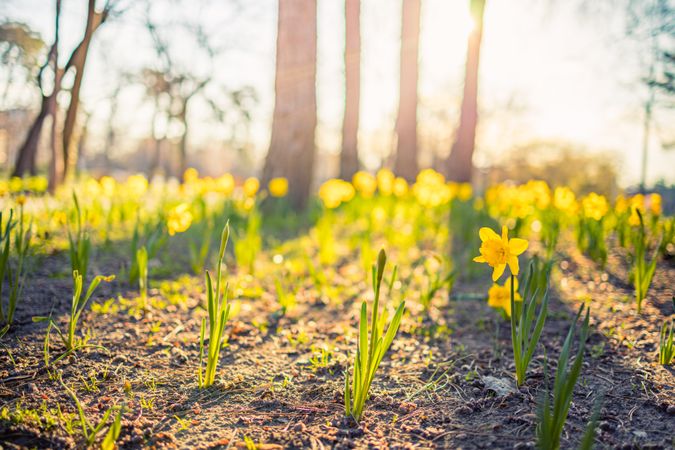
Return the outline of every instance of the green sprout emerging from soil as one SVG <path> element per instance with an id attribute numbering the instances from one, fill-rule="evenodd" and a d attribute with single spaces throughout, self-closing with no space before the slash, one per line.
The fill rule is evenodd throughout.
<path id="1" fill-rule="evenodd" d="M 227 284 L 225 288 L 225 295 L 221 292 L 222 274 L 222 264 L 230 232 L 229 223 L 226 223 L 221 236 L 220 248 L 218 257 L 215 289 L 208 269 L 205 274 L 208 305 L 208 325 L 209 335 L 206 367 L 203 371 L 202 364 L 204 359 L 206 323 L 206 318 L 202 319 L 200 335 L 199 372 L 199 388 L 205 388 L 211 386 L 214 382 L 224 335 L 224 328 L 229 316 L 230 308 L 227 297 Z"/>
<path id="2" fill-rule="evenodd" d="M 379 308 L 380 289 L 386 262 L 386 255 L 383 249 L 379 251 L 377 266 L 373 266 L 372 271 L 374 298 L 373 310 L 370 323 L 370 335 L 368 332 L 367 301 L 362 302 L 360 317 L 358 345 L 354 361 L 353 374 L 350 385 L 349 371 L 345 371 L 345 391 L 344 395 L 345 415 L 353 418 L 356 422 L 360 421 L 374 376 L 383 358 L 390 346 L 398 330 L 405 307 L 404 300 L 399 304 L 392 320 L 387 328 L 385 334 L 384 329 L 388 318 L 386 312 L 380 315 Z"/>

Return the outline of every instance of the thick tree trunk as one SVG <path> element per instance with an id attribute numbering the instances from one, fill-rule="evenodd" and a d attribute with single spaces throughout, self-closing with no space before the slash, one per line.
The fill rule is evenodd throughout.
<path id="1" fill-rule="evenodd" d="M 262 179 L 264 187 L 273 177 L 286 177 L 289 181 L 289 198 L 292 205 L 297 209 L 305 208 L 309 196 L 314 168 L 315 150 L 315 129 L 317 120 L 316 107 L 316 63 L 317 43 L 316 0 L 279 0 L 277 50 L 275 84 L 275 103 L 270 146 L 264 166 Z"/>
<path id="2" fill-rule="evenodd" d="M 345 108 L 342 131 L 342 148 L 340 158 L 340 178 L 349 181 L 359 168 L 358 151 L 358 133 L 360 97 L 360 0 L 345 0 L 345 20 L 346 28 L 345 51 Z"/>
<path id="3" fill-rule="evenodd" d="M 65 118 L 62 138 L 63 154 L 63 179 L 67 176 L 71 164 L 70 155 L 73 154 L 72 150 L 75 146 L 73 140 L 74 131 L 79 107 L 79 101 L 85 66 L 91 41 L 94 33 L 107 17 L 108 11 L 98 12 L 95 11 L 96 0 L 88 0 L 88 6 L 87 21 L 84 35 L 80 43 L 73 52 L 65 68 L 66 72 L 72 66 L 75 71 L 75 77 L 70 92 L 70 101 Z"/>
<path id="4" fill-rule="evenodd" d="M 417 152 L 417 106 L 418 62 L 421 0 L 403 0 L 400 66 L 400 79 L 399 110 L 396 125 L 398 140 L 394 168 L 395 172 L 409 181 L 413 181 L 418 171 Z"/>
<path id="5" fill-rule="evenodd" d="M 485 4 L 485 0 L 471 0 L 471 12 L 474 22 L 474 28 L 469 36 L 467 52 L 463 98 L 457 135 L 446 163 L 447 173 L 450 179 L 459 182 L 471 182 L 473 167 L 472 159 L 475 145 L 475 140 L 478 115 L 477 107 L 478 73 L 481 41 L 482 37 L 483 19 Z"/>
<path id="6" fill-rule="evenodd" d="M 24 142 L 17 152 L 17 156 L 12 174 L 12 176 L 21 177 L 27 174 L 36 175 L 36 156 L 44 122 L 49 115 L 50 96 L 43 96 L 39 113 L 32 124 Z"/>

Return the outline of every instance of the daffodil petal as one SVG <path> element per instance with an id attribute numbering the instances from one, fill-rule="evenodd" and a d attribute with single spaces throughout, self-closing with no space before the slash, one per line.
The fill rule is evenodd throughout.
<path id="1" fill-rule="evenodd" d="M 473 260 L 474 262 L 483 263 L 487 262 L 483 255 L 479 255 L 481 256 L 474 257 Z"/>
<path id="2" fill-rule="evenodd" d="M 509 267 L 513 275 L 518 275 L 519 271 L 519 264 L 518 257 L 516 256 L 511 256 L 508 262 Z"/>
<path id="3" fill-rule="evenodd" d="M 499 235 L 490 228 L 488 227 L 481 227 L 479 230 L 479 236 L 482 242 L 484 242 L 488 240 L 496 239 L 500 239 Z"/>
<path id="4" fill-rule="evenodd" d="M 504 305 L 503 308 L 508 318 L 509 317 L 510 319 L 511 315 L 511 306 L 510 301 L 509 303 Z"/>
<path id="5" fill-rule="evenodd" d="M 502 234 L 501 238 L 506 242 L 508 242 L 508 229 L 506 225 L 505 224 L 502 228 Z"/>
<path id="6" fill-rule="evenodd" d="M 492 277 L 493 281 L 497 281 L 501 276 L 504 272 L 506 267 L 506 264 L 500 264 L 493 268 L 494 269 Z"/>
<path id="7" fill-rule="evenodd" d="M 512 255 L 520 255 L 528 248 L 529 244 L 527 240 L 518 238 L 513 238 L 509 240 L 509 250 Z"/>

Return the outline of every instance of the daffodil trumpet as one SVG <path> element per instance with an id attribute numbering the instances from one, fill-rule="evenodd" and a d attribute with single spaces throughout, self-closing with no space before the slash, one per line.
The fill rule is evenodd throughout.
<path id="1" fill-rule="evenodd" d="M 518 238 L 508 238 L 508 228 L 503 225 L 501 237 L 489 227 L 482 227 L 479 231 L 479 236 L 481 240 L 480 255 L 473 259 L 475 262 L 486 263 L 493 268 L 493 273 L 492 277 L 493 281 L 497 281 L 503 274 L 508 264 L 508 266 L 512 274 L 517 276 L 519 273 L 519 265 L 518 256 L 527 250 L 529 244 L 526 240 Z"/>

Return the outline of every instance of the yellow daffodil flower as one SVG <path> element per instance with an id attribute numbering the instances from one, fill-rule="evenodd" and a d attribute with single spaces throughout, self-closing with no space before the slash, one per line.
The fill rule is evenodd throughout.
<path id="1" fill-rule="evenodd" d="M 395 177 L 394 173 L 390 169 L 383 168 L 378 171 L 376 175 L 379 193 L 387 197 L 392 194 Z"/>
<path id="2" fill-rule="evenodd" d="M 577 208 L 576 199 L 574 192 L 569 188 L 564 186 L 560 186 L 555 188 L 553 196 L 553 205 L 557 210 L 568 213 L 573 214 L 575 213 Z"/>
<path id="3" fill-rule="evenodd" d="M 488 291 L 488 305 L 497 309 L 502 308 L 509 318 L 511 315 L 511 304 L 510 300 L 511 290 L 511 280 L 513 280 L 514 296 L 514 301 L 522 301 L 522 298 L 518 292 L 518 280 L 515 278 L 509 278 L 503 285 L 495 284 Z"/>
<path id="4" fill-rule="evenodd" d="M 518 255 L 522 254 L 528 247 L 529 243 L 525 239 L 515 238 L 509 239 L 507 226 L 503 226 L 501 237 L 491 229 L 487 227 L 480 228 L 479 233 L 482 243 L 479 250 L 481 254 L 473 259 L 475 262 L 486 263 L 494 269 L 492 277 L 493 281 L 498 280 L 504 272 L 507 265 L 508 265 L 513 275 L 518 275 L 519 271 L 519 266 Z"/>
<path id="5" fill-rule="evenodd" d="M 260 183 L 258 179 L 254 177 L 250 177 L 245 180 L 243 187 L 244 193 L 247 197 L 254 197 L 258 191 L 260 186 Z"/>
<path id="6" fill-rule="evenodd" d="M 662 198 L 660 194 L 656 193 L 652 193 L 649 197 L 648 201 L 649 209 L 654 216 L 660 216 L 662 213 Z"/>
<path id="7" fill-rule="evenodd" d="M 608 203 L 605 197 L 601 195 L 592 192 L 582 199 L 582 203 L 583 211 L 585 217 L 590 218 L 594 220 L 599 221 L 607 214 L 609 207 Z"/>
<path id="8" fill-rule="evenodd" d="M 199 178 L 199 173 L 196 168 L 191 167 L 187 168 L 183 174 L 183 182 L 186 183 L 191 183 L 197 181 Z"/>
<path id="9" fill-rule="evenodd" d="M 408 190 L 408 185 L 407 181 L 403 178 L 402 177 L 398 177 L 394 180 L 393 187 L 393 192 L 395 196 L 399 198 L 404 196 L 407 194 Z"/>
<path id="10" fill-rule="evenodd" d="M 270 195 L 274 197 L 283 197 L 287 195 L 288 191 L 288 179 L 281 177 L 277 177 L 279 178 L 274 178 L 270 180 L 268 187 Z"/>
<path id="11" fill-rule="evenodd" d="M 167 218 L 167 227 L 170 235 L 174 235 L 177 233 L 181 233 L 187 230 L 191 225 L 193 219 L 193 215 L 189 210 L 189 205 L 186 203 L 181 203 L 169 211 Z"/>
<path id="12" fill-rule="evenodd" d="M 216 192 L 223 194 L 227 196 L 231 195 L 234 190 L 235 184 L 234 178 L 231 174 L 227 173 L 220 177 L 215 180 L 215 188 Z"/>
<path id="13" fill-rule="evenodd" d="M 374 194 L 376 190 L 378 185 L 377 180 L 373 175 L 367 172 L 363 171 L 359 171 L 354 174 L 352 179 L 352 183 L 357 192 L 364 198 L 371 198 Z"/>
<path id="14" fill-rule="evenodd" d="M 352 199 L 355 193 L 354 187 L 351 183 L 338 179 L 329 179 L 321 185 L 318 195 L 327 209 L 336 209 L 341 203 L 346 202 Z"/>

